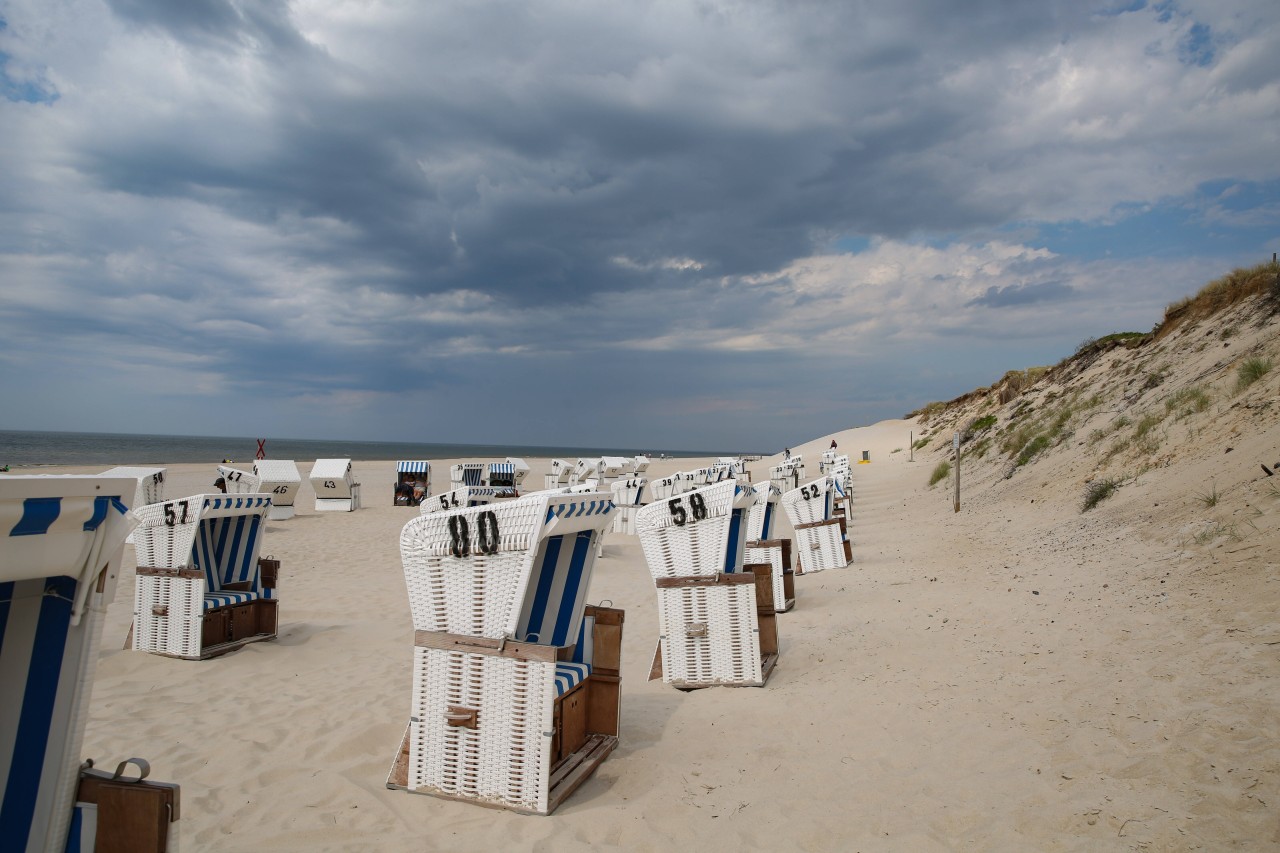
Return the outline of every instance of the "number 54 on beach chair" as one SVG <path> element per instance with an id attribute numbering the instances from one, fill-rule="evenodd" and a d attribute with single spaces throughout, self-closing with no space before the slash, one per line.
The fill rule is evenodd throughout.
<path id="1" fill-rule="evenodd" d="M 549 814 L 605 760 L 617 744 L 623 611 L 585 605 L 595 556 L 595 542 L 615 509 L 607 493 L 553 494 L 543 492 L 491 505 L 453 508 L 418 516 L 404 527 L 400 541 L 415 636 L 410 722 L 387 781 L 387 786 L 535 814 Z"/>
<path id="2" fill-rule="evenodd" d="M 124 762 L 115 776 L 94 771 L 81 764 L 81 750 L 105 613 L 115 593 L 123 545 L 134 523 L 124 504 L 134 498 L 137 479 L 114 477 L 13 477 L 0 479 L 0 851 L 61 851 L 124 850 L 153 853 L 176 843 L 179 793 L 176 785 L 159 785 L 122 770 L 128 764 L 146 767 L 139 758 Z"/>

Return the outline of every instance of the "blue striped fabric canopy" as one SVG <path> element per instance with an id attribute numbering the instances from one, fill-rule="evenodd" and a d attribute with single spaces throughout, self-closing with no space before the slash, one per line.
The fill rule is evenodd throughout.
<path id="1" fill-rule="evenodd" d="M 576 640 L 580 631 L 589 580 L 588 561 L 592 556 L 593 531 L 580 531 L 576 535 L 552 536 L 544 540 L 539 560 L 535 564 L 530 581 L 531 596 L 527 593 L 515 636 L 524 641 L 548 645 L 564 646 Z"/>
<path id="2" fill-rule="evenodd" d="M 501 463 L 492 463 L 488 466 L 491 473 L 506 474 L 514 474 L 515 469 L 512 463 L 503 462 Z"/>
<path id="3" fill-rule="evenodd" d="M 114 592 L 113 582 L 125 539 L 134 524 L 121 498 L 132 498 L 136 480 L 95 477 L 17 477 L 0 479 L 0 850 L 62 849 L 73 810 L 85 716 L 102 616 Z M 95 581 L 104 570 L 106 580 L 101 589 Z"/>
<path id="4" fill-rule="evenodd" d="M 430 462 L 426 461 L 399 461 L 397 464 L 397 473 L 429 473 L 430 469 Z"/>

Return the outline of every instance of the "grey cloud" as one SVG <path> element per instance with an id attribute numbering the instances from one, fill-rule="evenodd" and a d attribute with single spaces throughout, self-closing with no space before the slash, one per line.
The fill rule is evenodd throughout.
<path id="1" fill-rule="evenodd" d="M 979 306 L 997 308 L 1029 305 L 1044 302 L 1054 302 L 1069 299 L 1077 294 L 1074 288 L 1062 282 L 1045 282 L 1037 284 L 1024 284 L 1001 287 L 990 286 L 983 295 L 968 302 L 966 306 L 973 307 Z"/>

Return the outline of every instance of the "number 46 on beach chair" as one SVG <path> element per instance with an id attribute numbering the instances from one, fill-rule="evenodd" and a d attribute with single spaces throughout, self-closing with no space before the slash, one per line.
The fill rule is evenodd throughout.
<path id="1" fill-rule="evenodd" d="M 416 517 L 403 528 L 400 544 L 415 633 L 410 721 L 387 781 L 387 786 L 535 814 L 549 814 L 601 764 L 617 745 L 623 610 L 585 606 L 599 536 L 615 510 L 609 494 L 540 493 L 488 505 L 450 507 Z"/>

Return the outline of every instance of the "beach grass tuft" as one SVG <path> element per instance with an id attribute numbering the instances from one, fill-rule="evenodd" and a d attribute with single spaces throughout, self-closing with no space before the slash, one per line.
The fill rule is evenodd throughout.
<path id="1" fill-rule="evenodd" d="M 1237 392 L 1242 391 L 1267 374 L 1274 366 L 1270 359 L 1258 357 L 1251 357 L 1242 362 L 1237 371 Z"/>
<path id="2" fill-rule="evenodd" d="M 951 465 L 948 461 L 944 460 L 939 462 L 932 472 L 930 477 L 929 484 L 931 487 L 948 477 L 951 471 Z"/>
<path id="3" fill-rule="evenodd" d="M 1093 508 L 1099 503 L 1114 494 L 1120 488 L 1120 482 L 1112 478 L 1105 478 L 1092 481 L 1087 485 L 1085 495 L 1082 502 L 1081 513 Z"/>

